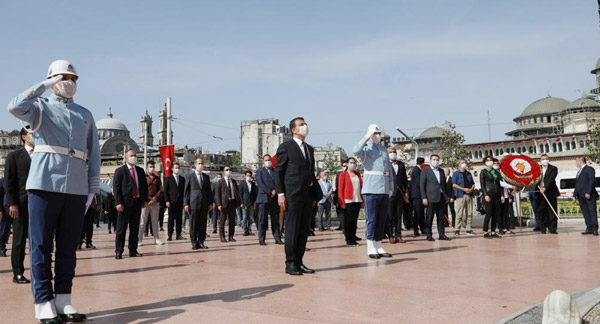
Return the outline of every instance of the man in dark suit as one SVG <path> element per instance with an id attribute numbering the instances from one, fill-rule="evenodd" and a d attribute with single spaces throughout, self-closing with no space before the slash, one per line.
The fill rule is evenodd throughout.
<path id="1" fill-rule="evenodd" d="M 183 240 L 182 231 L 182 215 L 184 196 L 184 190 L 186 183 L 185 177 L 179 175 L 180 166 L 179 163 L 175 162 L 172 168 L 173 174 L 165 180 L 164 196 L 166 205 L 168 209 L 168 236 L 167 241 L 172 241 L 172 237 L 175 227 L 176 237 L 177 240 Z"/>
<path id="2" fill-rule="evenodd" d="M 420 176 L 420 188 L 422 203 L 427 208 L 425 229 L 428 241 L 434 241 L 432 234 L 432 226 L 434 214 L 436 215 L 439 238 L 441 240 L 452 240 L 445 235 L 444 218 L 444 209 L 449 199 L 449 195 L 446 191 L 446 182 L 444 170 L 439 167 L 439 155 L 433 153 L 430 157 L 430 168 L 425 169 Z"/>
<path id="3" fill-rule="evenodd" d="M 206 230 L 208 214 L 213 208 L 213 195 L 211 189 L 210 177 L 202 172 L 203 168 L 203 158 L 197 158 L 194 164 L 194 168 L 193 172 L 189 174 L 185 182 L 184 197 L 184 209 L 190 216 L 190 238 L 193 250 L 202 249 L 209 249 L 204 244 L 206 237 Z"/>
<path id="4" fill-rule="evenodd" d="M 580 234 L 586 235 L 591 234 L 598 236 L 598 219 L 596 208 L 596 201 L 598 200 L 599 196 L 596 190 L 595 183 L 596 178 L 595 175 L 595 169 L 587 164 L 585 156 L 580 156 L 576 158 L 576 162 L 579 167 L 576 177 L 576 182 L 574 192 L 574 199 L 578 199 L 584 218 L 586 226 L 586 230 Z"/>
<path id="5" fill-rule="evenodd" d="M 252 171 L 248 170 L 245 173 L 245 181 L 239 185 L 239 193 L 241 201 L 241 206 L 243 218 L 242 219 L 242 227 L 244 231 L 244 236 L 253 235 L 251 230 L 251 226 L 253 221 L 253 217 L 256 205 L 256 201 L 258 192 L 256 184 L 252 180 Z"/>
<path id="6" fill-rule="evenodd" d="M 225 243 L 227 242 L 235 242 L 234 236 L 236 221 L 235 223 L 236 209 L 240 204 L 240 199 L 236 181 L 231 178 L 231 171 L 229 166 L 225 166 L 223 172 L 223 178 L 217 183 L 216 204 L 219 211 L 219 233 L 221 242 Z M 224 224 L 226 219 L 228 223 L 228 241 L 225 238 Z"/>
<path id="7" fill-rule="evenodd" d="M 8 154 L 6 159 L 4 188 L 9 208 L 9 215 L 13 221 L 13 242 L 11 258 L 11 262 L 13 270 L 13 282 L 22 284 L 31 282 L 23 276 L 24 270 L 25 247 L 28 234 L 29 215 L 28 208 L 28 194 L 26 190 L 26 184 L 28 177 L 34 146 L 32 138 L 25 129 L 21 129 L 21 138 L 25 145 L 24 147 Z"/>
<path id="8" fill-rule="evenodd" d="M 275 186 L 278 197 L 278 203 L 281 210 L 286 211 L 285 234 L 286 273 L 293 275 L 301 275 L 305 273 L 314 273 L 314 271 L 303 264 L 303 257 L 305 252 L 313 206 L 322 198 L 322 193 L 315 176 L 315 164 L 313 148 L 305 142 L 308 131 L 308 126 L 303 118 L 297 117 L 292 120 L 289 125 L 294 139 L 283 143 L 278 147 L 275 174 Z"/>
<path id="9" fill-rule="evenodd" d="M 219 212 L 217 207 L 213 203 L 213 209 L 211 213 L 211 221 L 213 229 L 212 234 L 216 234 L 217 233 L 218 221 Z M 212 183 L 211 188 L 213 195 L 213 201 L 217 202 L 216 201 L 217 187 L 218 182 L 222 179 L 222 175 L 220 172 L 216 177 Z"/>
<path id="10" fill-rule="evenodd" d="M 392 244 L 399 243 L 404 243 L 402 236 L 402 224 L 404 204 L 408 202 L 407 184 L 408 182 L 406 170 L 404 163 L 397 160 L 397 152 L 395 148 L 392 147 L 388 149 L 388 154 L 394 175 L 394 187 L 392 195 L 390 198 L 389 211 L 389 216 L 387 226 L 387 230 L 389 238 L 389 242 Z"/>
<path id="11" fill-rule="evenodd" d="M 117 214 L 114 196 L 111 189 L 111 192 L 107 193 L 106 197 L 102 200 L 103 212 L 105 216 L 108 220 L 108 233 L 112 235 L 111 226 L 112 226 L 116 232 L 116 216 Z"/>
<path id="12" fill-rule="evenodd" d="M 540 160 L 542 167 L 542 179 L 539 185 L 538 202 L 540 202 L 538 211 L 540 215 L 540 229 L 542 234 L 546 234 L 547 228 L 551 234 L 557 234 L 557 218 L 554 211 L 558 211 L 557 206 L 557 198 L 560 194 L 560 193 L 556 184 L 556 178 L 558 174 L 558 169 L 549 163 L 549 158 L 547 154 L 542 154 Z M 544 194 L 546 198 L 543 197 Z"/>
<path id="13" fill-rule="evenodd" d="M 80 242 L 79 248 L 80 250 L 85 239 L 85 247 L 88 249 L 96 249 L 92 242 L 94 220 L 101 208 L 99 200 L 98 195 L 94 195 L 90 205 L 85 213 Z"/>
<path id="14" fill-rule="evenodd" d="M 283 244 L 279 227 L 279 207 L 277 203 L 275 186 L 274 173 L 272 166 L 272 158 L 269 154 L 263 155 L 263 167 L 258 170 L 256 174 L 258 193 L 256 201 L 258 208 L 258 239 L 260 245 L 266 245 L 265 240 L 269 221 L 268 220 L 269 214 L 271 219 L 271 228 L 273 237 L 275 240 L 276 244 Z"/>
<path id="15" fill-rule="evenodd" d="M 420 236 L 419 230 L 420 228 L 421 233 L 425 233 L 425 225 L 424 214 L 425 208 L 422 202 L 420 187 L 420 178 L 424 162 L 424 158 L 418 157 L 416 161 L 416 166 L 412 168 L 411 175 L 411 197 L 413 204 L 414 222 L 414 226 L 413 228 L 415 237 Z"/>
<path id="16" fill-rule="evenodd" d="M 148 188 L 144 169 L 136 166 L 137 162 L 136 152 L 130 149 L 126 154 L 126 164 L 116 170 L 113 179 L 113 190 L 115 198 L 116 208 L 118 213 L 115 246 L 115 259 L 122 259 L 122 255 L 124 250 L 125 236 L 128 225 L 129 227 L 129 241 L 128 245 L 130 257 L 141 257 L 142 255 L 137 251 L 138 241 L 138 234 L 141 215 L 141 209 L 147 205 L 148 201 Z"/>
<path id="17" fill-rule="evenodd" d="M 444 169 L 445 175 L 446 187 L 446 191 L 449 195 L 449 199 L 446 207 L 444 211 L 446 218 L 446 223 L 454 227 L 455 226 L 456 214 L 454 202 L 455 198 L 453 190 L 453 180 L 451 174 L 451 170 L 448 168 Z M 448 209 L 451 212 L 448 215 Z"/>

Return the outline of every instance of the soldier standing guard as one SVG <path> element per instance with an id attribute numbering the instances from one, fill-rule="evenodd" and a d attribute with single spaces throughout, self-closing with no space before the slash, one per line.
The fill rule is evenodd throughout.
<path id="1" fill-rule="evenodd" d="M 31 163 L 31 167 L 26 187 L 29 193 L 30 232 L 30 255 L 32 290 L 34 297 L 35 316 L 40 323 L 82 322 L 86 320 L 86 315 L 78 313 L 71 303 L 71 292 L 76 263 L 76 250 L 78 246 L 85 213 L 95 193 L 99 193 L 100 153 L 95 123 L 91 112 L 75 103 L 72 98 L 76 92 L 77 72 L 70 62 L 63 60 L 57 60 L 50 65 L 46 80 L 35 85 L 13 99 L 8 106 L 9 112 L 19 119 L 32 125 L 35 147 Z M 54 287 L 52 283 L 52 260 L 51 253 L 55 251 Z M 47 89 L 52 89 L 52 94 L 47 98 L 40 97 Z M 52 247 L 55 240 L 57 248 Z"/>

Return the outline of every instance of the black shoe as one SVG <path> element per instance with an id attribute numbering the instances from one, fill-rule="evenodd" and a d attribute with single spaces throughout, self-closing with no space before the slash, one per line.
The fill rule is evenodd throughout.
<path id="1" fill-rule="evenodd" d="M 488 233 L 484 233 L 483 237 L 489 239 L 491 239 L 492 238 L 490 234 Z"/>
<path id="2" fill-rule="evenodd" d="M 452 239 L 446 236 L 442 236 L 438 238 L 440 239 L 439 240 L 447 241 L 451 241 Z"/>
<path id="3" fill-rule="evenodd" d="M 588 235 L 593 234 L 591 233 L 593 232 L 589 231 L 585 230 L 587 231 L 581 232 L 582 235 Z"/>
<path id="4" fill-rule="evenodd" d="M 236 241 L 233 237 L 229 237 L 229 242 L 236 242 Z"/>
<path id="5" fill-rule="evenodd" d="M 260 240 L 259 245 L 263 245 L 263 246 L 267 244 L 263 241 L 261 241 Z"/>
<path id="6" fill-rule="evenodd" d="M 129 257 L 140 257 L 144 256 L 140 253 L 136 251 L 131 252 L 129 253 Z"/>
<path id="7" fill-rule="evenodd" d="M 432 242 L 436 240 L 432 238 L 434 237 L 428 236 L 427 238 L 427 242 L 428 241 Z"/>
<path id="8" fill-rule="evenodd" d="M 550 231 L 550 234 L 558 234 L 557 231 Z"/>
<path id="9" fill-rule="evenodd" d="M 31 281 L 22 275 L 17 275 L 13 277 L 13 283 L 22 284 L 27 284 Z"/>
<path id="10" fill-rule="evenodd" d="M 302 264 L 297 268 L 303 273 L 311 273 L 309 274 L 315 273 L 315 270 L 311 269 L 307 267 L 303 264 Z"/>
<path id="11" fill-rule="evenodd" d="M 247 232 L 245 232 L 244 231 L 243 236 L 248 236 L 251 234 Z"/>
<path id="12" fill-rule="evenodd" d="M 109 230 L 108 233 L 111 234 L 112 234 L 111 230 Z"/>
<path id="13" fill-rule="evenodd" d="M 212 234 L 216 234 L 217 232 L 217 231 L 215 228 L 212 232 Z"/>
<path id="14" fill-rule="evenodd" d="M 161 226 L 160 231 L 164 231 L 164 230 Z"/>
<path id="15" fill-rule="evenodd" d="M 192 250 L 198 250 L 200 248 L 197 244 L 193 244 L 192 246 Z"/>
<path id="16" fill-rule="evenodd" d="M 60 314 L 58 315 L 63 322 L 82 322 L 86 321 L 87 317 L 85 314 L 74 313 L 72 314 Z"/>
<path id="17" fill-rule="evenodd" d="M 377 259 L 381 258 L 381 255 L 377 254 L 369 254 L 368 256 L 370 257 L 368 258 Z"/>
<path id="18" fill-rule="evenodd" d="M 420 233 L 416 232 L 414 233 L 414 237 L 420 237 L 421 236 Z"/>
<path id="19" fill-rule="evenodd" d="M 594 231 L 593 234 L 593 236 L 598 236 L 599 235 L 597 231 Z"/>
<path id="20" fill-rule="evenodd" d="M 347 242 L 346 245 L 349 246 L 357 246 L 360 245 L 356 242 Z"/>
<path id="21" fill-rule="evenodd" d="M 199 248 L 202 249 L 208 249 L 208 247 L 204 245 L 205 244 L 201 242 L 200 244 L 199 242 Z"/>
<path id="22" fill-rule="evenodd" d="M 185 238 L 183 236 L 179 235 L 176 237 L 176 240 L 185 240 Z"/>
<path id="23" fill-rule="evenodd" d="M 313 230 L 309 230 L 309 234 L 307 235 L 311 236 L 315 236 L 315 234 Z"/>
<path id="24" fill-rule="evenodd" d="M 116 259 L 122 259 L 122 253 L 116 253 L 115 258 Z"/>
<path id="25" fill-rule="evenodd" d="M 294 275 L 302 275 L 302 271 L 299 269 L 294 265 L 286 265 L 285 271 L 287 274 Z"/>
<path id="26" fill-rule="evenodd" d="M 532 230 L 535 231 L 540 231 L 542 230 L 538 227 L 536 227 Z"/>
<path id="27" fill-rule="evenodd" d="M 221 238 L 220 241 L 220 242 L 224 243 L 228 243 L 228 242 L 225 238 Z"/>
<path id="28" fill-rule="evenodd" d="M 278 240 L 276 240 L 275 243 L 279 245 L 283 245 L 284 244 L 282 240 L 280 239 Z"/>
<path id="29" fill-rule="evenodd" d="M 542 230 L 541 233 L 542 234 L 547 234 L 546 230 Z"/>
<path id="30" fill-rule="evenodd" d="M 86 249 L 96 249 L 96 247 L 91 243 L 87 244 L 86 245 Z"/>
<path id="31" fill-rule="evenodd" d="M 64 323 L 62 319 L 58 316 L 53 318 L 47 319 L 38 319 L 38 323 L 45 324 L 62 324 Z"/>
<path id="32" fill-rule="evenodd" d="M 392 257 L 392 254 L 385 252 L 387 253 L 379 253 L 377 254 L 381 257 Z"/>
<path id="33" fill-rule="evenodd" d="M 357 236 L 355 236 L 355 240 L 357 241 L 361 241 L 363 239 Z"/>
<path id="34" fill-rule="evenodd" d="M 172 237 L 168 237 L 167 240 L 168 241 L 172 241 Z"/>
<path id="35" fill-rule="evenodd" d="M 490 236 L 494 238 L 501 238 L 501 236 L 497 233 L 492 233 Z M 542 233 L 545 234 L 545 232 Z"/>
<path id="36" fill-rule="evenodd" d="M 7 257 L 6 250 L 0 250 L 0 257 Z"/>

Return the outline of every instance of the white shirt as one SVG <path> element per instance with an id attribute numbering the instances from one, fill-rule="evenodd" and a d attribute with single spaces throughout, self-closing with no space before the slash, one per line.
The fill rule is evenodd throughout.
<path id="1" fill-rule="evenodd" d="M 194 170 L 195 174 L 200 185 L 202 186 L 202 172 L 197 172 L 199 171 Z"/>
<path id="2" fill-rule="evenodd" d="M 439 168 L 436 168 L 432 167 L 432 170 L 439 184 L 440 183 L 441 183 Z"/>
<path id="3" fill-rule="evenodd" d="M 540 185 L 541 187 L 545 187 L 544 180 L 545 174 L 548 167 L 546 166 L 542 166 L 542 177 Z"/>
<path id="4" fill-rule="evenodd" d="M 393 161 L 392 163 L 391 161 L 395 174 L 399 173 L 398 172 L 398 165 L 397 161 Z"/>
<path id="5" fill-rule="evenodd" d="M 351 203 L 362 202 L 361 196 L 360 191 L 361 193 L 360 182 L 359 177 L 355 175 L 354 176 L 350 175 L 351 182 L 353 187 L 353 195 L 352 199 L 345 199 L 345 203 Z"/>
<path id="6" fill-rule="evenodd" d="M 34 153 L 34 148 L 28 145 L 25 145 L 25 148 L 30 157 L 32 157 L 33 151 Z"/>
<path id="7" fill-rule="evenodd" d="M 248 188 L 249 192 L 251 192 L 252 186 L 251 187 L 251 182 L 247 181 L 246 181 Z"/>
<path id="8" fill-rule="evenodd" d="M 293 139 L 298 145 L 302 154 L 305 158 L 306 159 L 308 159 L 307 153 L 308 155 L 308 149 L 307 147 L 306 154 L 305 156 L 305 151 L 303 145 L 302 146 L 303 141 L 295 137 L 293 137 Z"/>

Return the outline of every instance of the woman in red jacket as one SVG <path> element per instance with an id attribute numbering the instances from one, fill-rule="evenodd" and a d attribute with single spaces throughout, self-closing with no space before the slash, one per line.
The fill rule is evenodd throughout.
<path id="1" fill-rule="evenodd" d="M 339 204 L 344 210 L 344 224 L 346 244 L 350 246 L 358 246 L 356 234 L 358 217 L 363 201 L 361 194 L 362 185 L 363 185 L 361 176 L 356 170 L 357 163 L 356 159 L 352 157 L 348 159 L 348 170 L 343 172 L 340 174 L 338 191 L 339 199 Z"/>

